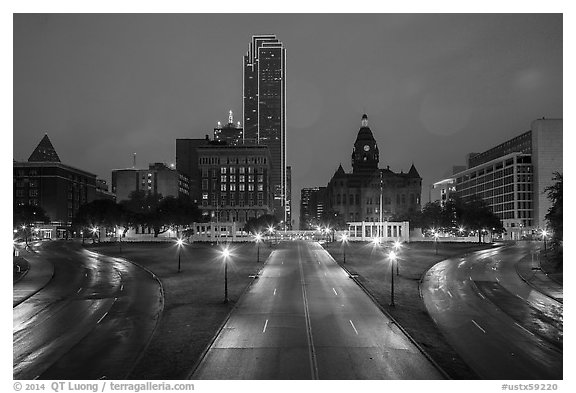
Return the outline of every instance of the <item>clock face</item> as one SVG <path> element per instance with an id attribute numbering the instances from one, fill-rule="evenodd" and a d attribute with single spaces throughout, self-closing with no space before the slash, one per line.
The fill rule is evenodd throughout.
<path id="1" fill-rule="evenodd" d="M 364 145 L 364 149 L 366 152 L 370 150 L 370 146 L 368 145 Z"/>

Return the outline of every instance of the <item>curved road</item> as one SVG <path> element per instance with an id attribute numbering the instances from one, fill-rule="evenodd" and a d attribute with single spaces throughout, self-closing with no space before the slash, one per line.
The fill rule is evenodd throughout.
<path id="1" fill-rule="evenodd" d="M 561 302 L 536 290 L 518 276 L 517 264 L 530 257 L 532 243 L 523 243 L 517 245 L 476 252 L 467 257 L 450 259 L 439 263 L 428 271 L 422 283 L 422 292 L 428 312 L 451 344 L 468 364 L 484 379 L 562 379 L 563 356 L 563 307 Z"/>
<path id="2" fill-rule="evenodd" d="M 53 278 L 35 294 L 30 280 L 35 277 L 32 269 L 24 278 L 14 285 L 14 294 L 20 294 L 22 301 L 13 307 L 13 379 L 122 379 L 126 378 L 144 350 L 153 332 L 163 306 L 163 298 L 159 282 L 147 271 L 131 263 L 117 258 L 107 257 L 85 250 L 77 244 L 63 241 L 48 242 L 35 254 L 25 255 L 32 268 L 41 266 L 48 272 L 53 265 Z"/>
<path id="3" fill-rule="evenodd" d="M 283 244 L 271 254 L 259 278 L 241 299 L 220 333 L 191 377 L 196 379 L 443 379 L 442 375 L 398 328 L 346 274 L 316 242 L 292 242 Z"/>

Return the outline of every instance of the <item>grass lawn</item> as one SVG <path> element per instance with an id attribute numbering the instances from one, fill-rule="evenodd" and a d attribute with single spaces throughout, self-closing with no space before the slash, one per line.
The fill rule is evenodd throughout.
<path id="1" fill-rule="evenodd" d="M 324 248 L 332 255 L 335 260 L 347 268 L 350 272 L 358 274 L 357 280 L 376 300 L 413 338 L 452 379 L 478 379 L 477 375 L 470 369 L 446 341 L 427 312 L 419 291 L 419 281 L 426 271 L 435 264 L 447 258 L 490 247 L 492 245 L 464 243 L 439 243 L 437 256 L 434 243 L 416 243 L 403 244 L 399 259 L 399 276 L 394 276 L 395 296 L 395 307 L 389 306 L 391 293 L 390 265 L 382 248 L 377 248 L 371 243 L 348 242 L 346 246 L 346 263 L 342 264 L 344 250 L 340 242 L 324 243 Z"/>
<path id="2" fill-rule="evenodd" d="M 563 284 L 563 253 L 552 250 L 548 247 L 547 251 L 542 251 L 540 261 L 542 269 L 548 276 L 557 282 Z"/>
<path id="3" fill-rule="evenodd" d="M 174 243 L 148 243 L 144 244 L 123 242 L 121 253 L 118 243 L 98 243 L 94 245 L 86 245 L 89 249 L 108 255 L 125 258 L 148 269 L 158 276 L 164 289 L 164 310 L 153 337 L 144 354 L 128 378 L 133 379 L 185 379 L 242 294 L 253 280 L 250 276 L 259 271 L 272 250 L 268 245 L 260 244 L 260 263 L 257 263 L 257 249 L 254 243 L 237 244 L 228 265 L 228 303 L 224 304 L 224 264 L 217 246 L 196 243 L 191 245 L 186 244 L 181 251 L 181 273 L 177 273 L 178 263 L 178 249 Z"/>

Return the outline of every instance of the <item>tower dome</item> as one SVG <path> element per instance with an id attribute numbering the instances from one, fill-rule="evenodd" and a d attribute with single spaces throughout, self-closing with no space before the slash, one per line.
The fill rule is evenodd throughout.
<path id="1" fill-rule="evenodd" d="M 364 114 L 361 120 L 361 127 L 358 132 L 356 140 L 354 144 L 352 155 L 352 162 L 353 172 L 364 171 L 372 171 L 378 169 L 379 157 L 379 152 L 378 147 L 371 130 L 368 126 L 368 116 Z"/>

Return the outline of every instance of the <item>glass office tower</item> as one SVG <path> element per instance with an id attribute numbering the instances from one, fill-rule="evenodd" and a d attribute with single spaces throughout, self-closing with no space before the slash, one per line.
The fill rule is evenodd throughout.
<path id="1" fill-rule="evenodd" d="M 271 183 L 274 200 L 273 206 L 275 214 L 280 221 L 287 222 L 286 199 L 286 73 L 286 51 L 281 42 L 273 35 L 254 35 L 250 43 L 248 51 L 244 57 L 243 90 L 244 144 L 249 144 L 253 143 L 267 145 L 271 155 Z"/>

